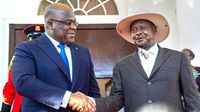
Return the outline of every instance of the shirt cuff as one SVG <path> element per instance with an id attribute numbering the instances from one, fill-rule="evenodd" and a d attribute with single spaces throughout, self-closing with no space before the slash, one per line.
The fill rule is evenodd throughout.
<path id="1" fill-rule="evenodd" d="M 68 104 L 71 93 L 70 91 L 66 91 L 63 98 L 62 102 L 60 106 L 64 108 L 66 108 Z"/>

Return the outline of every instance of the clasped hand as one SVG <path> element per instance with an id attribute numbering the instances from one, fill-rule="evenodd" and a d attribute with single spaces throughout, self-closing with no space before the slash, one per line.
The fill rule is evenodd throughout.
<path id="1" fill-rule="evenodd" d="M 75 92 L 77 93 L 72 93 L 69 100 L 69 107 L 73 108 L 72 109 L 72 110 L 80 112 L 94 112 L 96 110 L 96 106 L 95 105 L 89 98 L 89 97 L 84 94 L 80 92 Z"/>

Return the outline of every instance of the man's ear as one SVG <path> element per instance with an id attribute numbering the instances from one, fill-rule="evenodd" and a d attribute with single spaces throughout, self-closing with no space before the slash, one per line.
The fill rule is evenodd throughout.
<path id="1" fill-rule="evenodd" d="M 48 20 L 46 25 L 47 29 L 52 30 L 54 29 L 54 26 L 52 21 Z"/>

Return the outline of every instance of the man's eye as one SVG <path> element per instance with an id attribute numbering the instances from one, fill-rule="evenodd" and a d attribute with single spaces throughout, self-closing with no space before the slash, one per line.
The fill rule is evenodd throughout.
<path id="1" fill-rule="evenodd" d="M 66 25 L 71 25 L 71 21 L 66 21 L 66 23 L 65 21 Z"/>
<path id="2" fill-rule="evenodd" d="M 134 28 L 130 31 L 135 32 L 137 31 L 137 28 Z"/>

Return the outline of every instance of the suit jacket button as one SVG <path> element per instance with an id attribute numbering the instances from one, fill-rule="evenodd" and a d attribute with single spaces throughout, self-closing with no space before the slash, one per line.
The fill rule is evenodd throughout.
<path id="1" fill-rule="evenodd" d="M 151 82 L 147 82 L 147 85 L 151 85 L 152 83 Z"/>
<path id="2" fill-rule="evenodd" d="M 152 100 L 148 100 L 147 103 L 150 103 L 148 104 L 152 103 Z"/>

